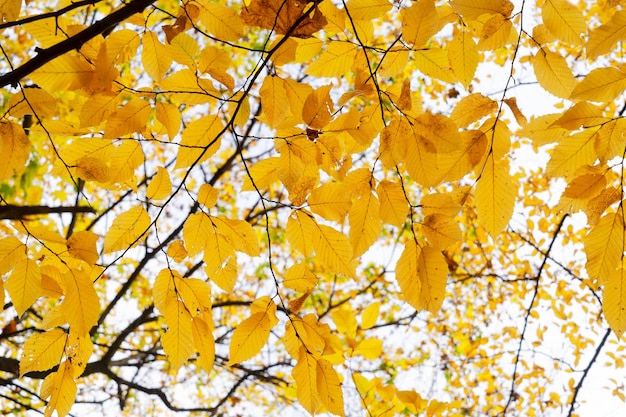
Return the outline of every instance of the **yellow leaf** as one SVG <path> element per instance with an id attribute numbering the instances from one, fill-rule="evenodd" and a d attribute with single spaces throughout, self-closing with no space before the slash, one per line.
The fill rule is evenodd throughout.
<path id="1" fill-rule="evenodd" d="M 421 249 L 418 261 L 418 273 L 420 281 L 420 292 L 418 310 L 426 310 L 432 313 L 437 313 L 441 307 L 445 296 L 445 289 L 448 273 L 448 268 L 446 260 L 440 251 L 432 247 L 426 246 Z"/>
<path id="2" fill-rule="evenodd" d="M 342 223 L 350 210 L 352 204 L 350 188 L 345 184 L 333 182 L 329 182 L 322 185 L 312 191 L 308 199 L 309 206 L 312 211 L 328 220 L 334 221 Z"/>
<path id="3" fill-rule="evenodd" d="M 5 288 L 8 292 L 18 316 L 22 316 L 27 309 L 42 295 L 41 280 L 41 275 L 39 267 L 35 261 L 31 259 L 26 258 L 18 261 L 6 282 Z"/>
<path id="4" fill-rule="evenodd" d="M 378 300 L 369 304 L 363 311 L 361 315 L 361 329 L 365 330 L 372 328 L 376 324 L 379 314 L 381 304 Z"/>
<path id="5" fill-rule="evenodd" d="M 220 147 L 222 135 L 224 127 L 223 123 L 219 117 L 215 115 L 208 115 L 189 123 L 182 133 L 182 138 L 176 160 L 175 169 L 184 168 L 188 168 L 193 165 L 203 162 L 217 152 Z"/>
<path id="6" fill-rule="evenodd" d="M 23 117 L 27 114 L 35 114 L 40 118 L 53 116 L 57 110 L 57 99 L 53 97 L 50 93 L 40 88 L 23 88 L 16 94 L 11 96 L 6 106 L 10 115 L 17 118 Z"/>
<path id="7" fill-rule="evenodd" d="M 452 0 L 450 5 L 454 11 L 462 16 L 466 19 L 476 20 L 481 16 L 485 14 L 493 15 L 496 14 L 500 14 L 505 17 L 509 17 L 514 8 L 514 4 L 507 0 Z"/>
<path id="8" fill-rule="evenodd" d="M 576 81 L 564 57 L 543 48 L 538 51 L 533 60 L 533 67 L 536 78 L 542 88 L 559 98 L 569 98 L 576 84 Z"/>
<path id="9" fill-rule="evenodd" d="M 303 38 L 307 38 L 324 27 L 328 22 L 316 5 L 302 2 L 292 2 L 284 3 L 280 0 L 253 0 L 249 6 L 242 11 L 241 15 L 244 22 L 250 26 L 257 26 L 275 31 L 275 33 L 283 35 L 289 34 L 296 37 Z M 304 13 L 308 16 L 303 17 Z"/>
<path id="10" fill-rule="evenodd" d="M 279 127 L 282 121 L 287 117 L 289 110 L 289 102 L 287 98 L 287 93 L 283 85 L 283 81 L 278 76 L 269 76 L 264 79 L 259 92 L 260 94 L 264 118 L 264 122 L 271 128 L 275 129 Z"/>
<path id="11" fill-rule="evenodd" d="M 134 187 L 136 183 L 135 171 L 145 160 L 142 147 L 139 141 L 132 140 L 128 141 L 123 141 L 120 146 L 115 147 L 111 159 L 110 167 L 111 173 L 109 181 L 116 183 L 124 183 Z"/>
<path id="12" fill-rule="evenodd" d="M 588 201 L 589 200 L 599 195 L 606 187 L 607 183 L 605 175 L 599 174 L 588 173 L 577 176 L 569 182 L 561 197 L 558 207 L 562 207 L 567 210 L 577 211 L 585 208 Z"/>
<path id="13" fill-rule="evenodd" d="M 180 111 L 174 104 L 161 102 L 157 102 L 155 108 L 155 113 L 156 119 L 165 127 L 170 141 L 174 139 L 178 132 L 180 128 L 182 119 Z"/>
<path id="14" fill-rule="evenodd" d="M 583 41 L 582 36 L 586 35 L 587 25 L 584 16 L 576 6 L 565 0 L 546 0 L 542 8 L 542 15 L 543 21 L 548 30 L 561 40 L 576 45 L 582 45 Z"/>
<path id="15" fill-rule="evenodd" d="M 90 265 L 94 265 L 99 258 L 99 256 L 96 245 L 98 238 L 96 234 L 90 231 L 80 231 L 72 234 L 66 243 L 69 252 L 71 256 L 77 259 L 80 259 L 86 262 Z"/>
<path id="16" fill-rule="evenodd" d="M 208 73 L 213 78 L 223 84 L 232 91 L 234 88 L 234 80 L 232 76 L 226 72 L 230 67 L 232 60 L 229 54 L 225 51 L 211 46 L 208 46 L 201 52 L 198 64 L 200 71 Z"/>
<path id="17" fill-rule="evenodd" d="M 429 111 L 419 115 L 412 121 L 414 132 L 421 136 L 429 142 L 429 146 L 433 146 L 438 153 L 445 153 L 452 152 L 461 148 L 462 144 L 461 136 L 456 125 L 452 119 L 440 114 L 434 114 Z"/>
<path id="18" fill-rule="evenodd" d="M 389 124 L 383 128 L 380 137 L 380 147 L 379 151 L 381 160 L 386 168 L 390 169 L 398 166 L 403 159 L 407 151 L 406 138 L 413 134 L 412 127 L 404 116 L 403 118 L 393 118 Z"/>
<path id="19" fill-rule="evenodd" d="M 432 77 L 440 80 L 444 82 L 454 83 L 456 81 L 456 77 L 452 71 L 448 57 L 447 51 L 441 48 L 434 47 L 426 49 L 421 49 L 414 51 L 414 62 L 418 70 L 428 77 Z"/>
<path id="20" fill-rule="evenodd" d="M 26 246 L 14 236 L 8 236 L 0 239 L 0 276 L 2 276 L 13 268 L 21 260 L 26 258 Z"/>
<path id="21" fill-rule="evenodd" d="M 375 194 L 370 192 L 356 199 L 349 212 L 350 234 L 350 241 L 352 245 L 353 252 L 352 256 L 357 257 L 365 253 L 378 238 L 380 235 L 382 223 L 379 215 L 380 204 Z"/>
<path id="22" fill-rule="evenodd" d="M 206 243 L 207 237 L 210 233 L 214 233 L 212 224 L 211 224 L 209 216 L 202 212 L 189 215 L 183 226 L 183 239 L 188 252 L 190 256 L 195 256 L 204 250 Z"/>
<path id="23" fill-rule="evenodd" d="M 401 227 L 406 220 L 409 212 L 409 203 L 402 187 L 399 183 L 386 180 L 382 180 L 377 186 L 376 191 L 380 204 L 380 209 L 379 211 L 381 220 L 396 227 Z"/>
<path id="24" fill-rule="evenodd" d="M 62 275 L 62 283 L 64 294 L 64 298 L 61 304 L 61 311 L 66 320 L 70 325 L 71 330 L 80 336 L 88 334 L 92 327 L 98 323 L 100 302 L 92 281 L 88 274 L 82 270 L 70 269 L 68 272 Z"/>
<path id="25" fill-rule="evenodd" d="M 4 121 L 0 121 L 0 155 L 2 155 L 2 162 L 0 165 L 0 181 L 6 181 L 21 171 L 28 160 L 30 154 L 31 144 L 23 128 L 16 123 Z"/>
<path id="26" fill-rule="evenodd" d="M 422 224 L 422 231 L 431 245 L 435 248 L 442 250 L 455 243 L 462 240 L 462 233 L 459 224 L 455 219 L 439 213 L 426 215 Z"/>
<path id="27" fill-rule="evenodd" d="M 251 224 L 244 220 L 238 219 L 231 219 L 221 216 L 211 216 L 211 220 L 217 229 L 217 231 L 227 238 L 236 250 L 247 254 L 251 256 L 258 256 L 260 253 L 260 246 L 255 232 Z"/>
<path id="28" fill-rule="evenodd" d="M 149 120 L 151 112 L 151 108 L 150 103 L 146 100 L 138 99 L 134 98 L 129 101 L 120 108 L 107 117 L 107 121 L 104 134 L 105 138 L 117 138 L 130 133 L 139 132 L 145 128 Z M 116 161 L 113 159 L 112 164 Z"/>
<path id="29" fill-rule="evenodd" d="M 605 211 L 614 203 L 620 200 L 622 196 L 621 192 L 621 188 L 614 187 L 610 187 L 600 192 L 600 194 L 589 201 L 585 210 L 588 220 L 588 224 L 592 226 L 596 225 Z"/>
<path id="30" fill-rule="evenodd" d="M 436 214 L 441 214 L 453 219 L 460 211 L 462 207 L 453 197 L 451 194 L 445 193 L 432 193 L 424 196 L 421 201 L 420 204 L 422 208 L 422 212 L 425 217 Z"/>
<path id="31" fill-rule="evenodd" d="M 566 129 L 554 125 L 554 122 L 562 116 L 561 114 L 548 114 L 536 118 L 532 120 L 525 126 L 516 132 L 517 136 L 530 138 L 539 146 L 555 142 L 558 142 L 571 133 Z"/>
<path id="32" fill-rule="evenodd" d="M 597 285 L 603 285 L 612 275 L 618 266 L 623 255 L 624 247 L 624 231 L 623 210 L 621 206 L 617 213 L 609 213 L 602 217 L 585 238 L 584 243 L 585 252 L 587 256 L 587 260 L 586 267 L 589 278 L 597 282 Z"/>
<path id="33" fill-rule="evenodd" d="M 574 174 L 579 167 L 593 164 L 596 159 L 594 148 L 594 129 L 585 129 L 583 131 L 562 139 L 556 147 L 552 150 L 552 154 L 546 168 L 547 173 L 554 176 L 562 176 L 567 178 Z"/>
<path id="34" fill-rule="evenodd" d="M 322 358 L 316 359 L 316 384 L 319 397 L 321 402 L 327 411 L 335 415 L 341 416 L 345 416 L 344 408 L 343 393 L 339 376 L 332 366 L 330 362 Z"/>
<path id="35" fill-rule="evenodd" d="M 602 296 L 602 307 L 605 318 L 611 328 L 619 339 L 626 329 L 626 269 L 622 268 L 618 268 L 612 272 L 606 281 Z"/>
<path id="36" fill-rule="evenodd" d="M 476 47 L 479 50 L 495 50 L 504 47 L 509 44 L 515 44 L 518 39 L 518 34 L 514 28 L 510 19 L 506 18 L 499 14 L 496 14 L 487 20 L 483 26 L 479 41 Z"/>
<path id="37" fill-rule="evenodd" d="M 287 288 L 299 292 L 307 292 L 311 290 L 316 286 L 318 279 L 311 271 L 310 267 L 304 264 L 299 263 L 293 265 L 286 270 L 284 276 L 283 285 Z"/>
<path id="38" fill-rule="evenodd" d="M 204 270 L 210 279 L 223 290 L 229 293 L 233 291 L 238 277 L 238 268 L 235 250 L 231 242 L 228 238 L 212 229 L 207 236 L 203 259 L 206 265 Z"/>
<path id="39" fill-rule="evenodd" d="M 161 341 L 169 362 L 175 371 L 179 369 L 191 356 L 194 352 L 193 332 L 192 319 L 184 304 L 179 300 L 172 300 L 166 303 L 165 308 L 162 312 L 167 329 L 161 329 Z"/>
<path id="40" fill-rule="evenodd" d="M 463 97 L 456 105 L 449 117 L 460 127 L 466 127 L 497 110 L 498 106 L 497 102 L 479 93 L 475 93 Z"/>
<path id="41" fill-rule="evenodd" d="M 623 151 L 623 136 L 626 131 L 626 119 L 619 117 L 621 118 L 614 119 L 602 124 L 595 137 L 594 148 L 597 156 L 602 160 L 609 160 L 620 155 Z"/>
<path id="42" fill-rule="evenodd" d="M 259 312 L 253 314 L 238 325 L 233 332 L 230 345 L 230 354 L 229 365 L 237 364 L 252 358 L 260 352 L 263 347 L 267 343 L 272 326 L 270 318 L 267 312 Z"/>
<path id="43" fill-rule="evenodd" d="M 594 60 L 602 55 L 612 51 L 615 44 L 626 39 L 626 11 L 622 10 L 617 10 L 613 15 L 608 23 L 600 26 L 590 32 L 586 47 L 587 57 L 590 60 Z"/>
<path id="44" fill-rule="evenodd" d="M 406 243 L 404 248 L 397 262 L 395 269 L 395 276 L 405 301 L 416 309 L 420 309 L 421 304 L 420 302 L 421 282 L 418 269 L 420 262 L 421 249 L 413 239 L 409 239 Z"/>
<path id="45" fill-rule="evenodd" d="M 94 345 L 89 334 L 79 335 L 70 330 L 69 338 L 65 350 L 67 357 L 73 365 L 73 372 L 75 377 L 79 377 L 84 372 L 93 352 Z"/>
<path id="46" fill-rule="evenodd" d="M 197 63 L 199 59 L 199 46 L 196 40 L 186 33 L 182 32 L 169 41 L 170 46 L 169 50 L 171 58 L 175 61 L 192 69 L 197 69 Z"/>
<path id="47" fill-rule="evenodd" d="M 22 5 L 22 0 L 4 0 L 0 2 L 0 21 L 5 22 L 11 22 L 16 20 L 19 16 Z"/>
<path id="48" fill-rule="evenodd" d="M 159 82 L 161 89 L 168 92 L 162 95 L 174 104 L 180 106 L 186 106 L 200 104 L 215 103 L 220 94 L 213 85 L 213 80 L 200 77 L 196 72 L 189 69 L 182 69 L 168 76 Z"/>
<path id="49" fill-rule="evenodd" d="M 96 126 L 108 119 L 109 115 L 115 111 L 121 99 L 121 95 L 117 94 L 94 94 L 86 100 L 81 109 L 80 114 L 80 127 Z"/>
<path id="50" fill-rule="evenodd" d="M 159 166 L 156 173 L 150 181 L 146 190 L 146 197 L 151 200 L 163 200 L 169 197 L 171 193 L 172 189 L 172 185 L 170 177 L 168 172 L 164 167 Z"/>
<path id="51" fill-rule="evenodd" d="M 303 105 L 302 114 L 303 121 L 312 129 L 321 130 L 330 122 L 332 117 L 331 114 L 334 111 L 332 101 L 330 97 L 330 91 L 333 85 L 326 85 L 315 90 L 308 96 Z"/>
<path id="52" fill-rule="evenodd" d="M 353 250 L 349 240 L 346 236 L 329 226 L 319 224 L 311 217 L 304 215 L 297 218 L 303 223 L 303 229 L 312 231 L 309 235 L 305 237 L 315 251 L 316 259 L 321 265 L 336 273 L 340 273 L 347 276 L 353 276 L 355 272 L 355 265 L 352 261 L 353 257 Z"/>
<path id="53" fill-rule="evenodd" d="M 384 58 L 377 68 L 376 73 L 382 77 L 392 77 L 401 76 L 405 70 L 410 56 L 409 51 L 404 48 L 395 48 L 388 50 Z M 406 79 L 405 82 L 406 88 L 410 88 L 410 82 Z"/>
<path id="54" fill-rule="evenodd" d="M 317 362 L 313 355 L 308 354 L 303 345 L 299 350 L 298 360 L 292 371 L 292 375 L 296 383 L 296 390 L 298 401 L 311 415 L 315 415 L 321 403 L 320 395 L 320 391 L 317 385 Z"/>
<path id="55" fill-rule="evenodd" d="M 381 357 L 383 350 L 383 343 L 381 339 L 375 338 L 364 339 L 364 340 L 360 342 L 354 351 L 354 355 L 360 355 L 369 360 L 373 360 Z"/>
<path id="56" fill-rule="evenodd" d="M 160 81 L 169 69 L 172 63 L 171 51 L 170 48 L 160 42 L 156 34 L 151 31 L 145 31 L 142 42 L 142 59 L 143 67 L 147 74 L 155 81 Z"/>
<path id="57" fill-rule="evenodd" d="M 553 126 L 559 126 L 571 130 L 577 130 L 582 127 L 584 128 L 591 127 L 598 125 L 602 125 L 612 120 L 603 116 L 603 109 L 586 101 L 582 101 L 577 103 L 563 113 L 563 115 L 554 122 Z"/>
<path id="58" fill-rule="evenodd" d="M 410 135 L 404 137 L 403 140 L 406 144 L 406 154 L 404 160 L 405 165 L 408 172 L 415 181 L 424 186 L 429 187 L 439 184 L 440 178 L 432 174 L 437 171 L 437 150 L 432 142 L 417 132 L 411 132 Z"/>
<path id="59" fill-rule="evenodd" d="M 73 366 L 69 360 L 65 360 L 59 367 L 57 371 L 50 374 L 45 378 L 41 386 L 40 395 L 43 400 L 49 397 L 44 413 L 44 417 L 50 417 L 55 409 L 58 417 L 63 417 L 67 415 L 75 401 L 77 390 L 76 383 L 74 379 L 74 371 Z"/>
<path id="60" fill-rule="evenodd" d="M 269 188 L 271 184 L 279 181 L 277 171 L 280 160 L 278 157 L 271 157 L 262 159 L 252 165 L 248 171 L 248 175 L 244 178 L 241 191 L 254 191 L 257 189 L 263 191 Z"/>
<path id="61" fill-rule="evenodd" d="M 214 207 L 217 202 L 218 196 L 218 190 L 209 184 L 207 183 L 201 185 L 198 194 L 198 202 L 208 209 Z"/>
<path id="62" fill-rule="evenodd" d="M 411 4 L 411 7 L 401 10 L 402 26 L 402 35 L 403 39 L 417 49 L 424 46 L 429 39 L 439 31 L 440 27 L 437 14 L 433 0 L 420 0 Z"/>
<path id="63" fill-rule="evenodd" d="M 176 300 L 177 298 L 175 287 L 175 279 L 176 277 L 180 278 L 180 274 L 178 271 L 167 269 L 162 269 L 157 275 L 153 284 L 152 293 L 155 307 L 163 314 L 166 310 L 167 304 Z"/>
<path id="64" fill-rule="evenodd" d="M 448 47 L 448 58 L 453 71 L 461 84 L 467 89 L 473 80 L 478 64 L 480 58 L 475 42 L 472 37 L 471 32 L 463 30 L 456 30 L 454 34 L 453 38 Z"/>
<path id="65" fill-rule="evenodd" d="M 494 161 L 493 155 L 488 157 L 482 173 L 477 183 L 475 194 L 477 215 L 480 222 L 491 236 L 495 238 L 505 227 L 512 216 L 518 187 L 517 183 L 512 177 L 509 172 L 509 165 L 508 160 Z"/>
<path id="66" fill-rule="evenodd" d="M 588 100 L 598 102 L 608 102 L 612 101 L 620 95 L 626 87 L 626 73 L 612 67 L 605 68 L 597 68 L 591 71 L 572 91 L 570 98 L 578 100 Z"/>
<path id="67" fill-rule="evenodd" d="M 209 31 L 218 39 L 225 41 L 237 41 L 243 34 L 243 24 L 242 20 L 235 10 L 231 7 L 217 3 L 211 3 L 203 1 L 195 3 L 201 5 L 200 12 L 200 20 L 205 24 Z"/>
<path id="68" fill-rule="evenodd" d="M 176 292 L 178 296 L 183 302 L 187 310 L 193 319 L 201 314 L 208 323 L 212 317 L 211 288 L 208 282 L 195 278 L 183 278 L 178 274 L 174 274 L 174 283 L 176 288 Z"/>
<path id="69" fill-rule="evenodd" d="M 382 16 L 390 10 L 392 6 L 390 2 L 386 0 L 351 0 L 345 5 L 350 14 L 350 18 L 356 20 L 370 20 L 378 18 Z"/>
<path id="70" fill-rule="evenodd" d="M 60 363 L 63 355 L 68 337 L 67 333 L 58 327 L 49 331 L 42 333 L 36 333 L 30 336 L 24 344 L 20 359 L 20 376 L 24 376 L 26 373 L 36 371 L 44 371 L 52 368 Z"/>
<path id="71" fill-rule="evenodd" d="M 331 77 L 338 76 L 349 73 L 354 63 L 357 52 L 357 45 L 348 42 L 334 41 L 330 40 L 326 48 L 322 51 L 318 58 L 307 66 L 305 73 L 312 76 L 321 77 Z"/>
<path id="72" fill-rule="evenodd" d="M 114 219 L 112 224 L 105 236 L 103 253 L 109 253 L 130 248 L 138 243 L 141 238 L 147 231 L 151 224 L 151 220 L 148 214 L 142 206 L 138 205 L 120 214 Z"/>
<path id="73" fill-rule="evenodd" d="M 93 78 L 94 72 L 94 68 L 82 58 L 78 56 L 70 54 L 65 54 L 47 63 L 37 70 L 32 73 L 30 77 L 38 86 L 47 91 L 60 91 L 81 89 L 90 84 Z"/>
<path id="74" fill-rule="evenodd" d="M 198 365 L 208 373 L 212 371 L 215 355 L 215 342 L 210 328 L 204 320 L 201 317 L 197 316 L 192 319 L 192 329 L 194 345 L 199 354 Z"/>
<path id="75" fill-rule="evenodd" d="M 306 257 L 310 257 L 313 252 L 313 248 L 311 238 L 314 226 L 314 222 L 310 214 L 303 210 L 293 210 L 288 218 L 286 228 L 286 236 L 288 241 L 292 246 Z"/>

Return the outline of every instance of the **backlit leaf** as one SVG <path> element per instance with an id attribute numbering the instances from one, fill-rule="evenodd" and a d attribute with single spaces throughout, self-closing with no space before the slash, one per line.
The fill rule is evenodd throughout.
<path id="1" fill-rule="evenodd" d="M 576 81 L 566 61 L 562 56 L 542 48 L 536 54 L 533 61 L 533 67 L 535 75 L 540 85 L 548 92 L 560 98 L 569 98 L 576 84 Z"/>
<path id="2" fill-rule="evenodd" d="M 140 239 L 150 226 L 151 220 L 148 214 L 142 206 L 138 205 L 118 215 L 105 235 L 103 253 L 109 253 L 126 249 L 135 245 Z"/>
<path id="3" fill-rule="evenodd" d="M 478 181 L 475 193 L 477 213 L 481 223 L 492 237 L 497 236 L 505 227 L 512 216 L 517 194 L 517 183 L 512 177 L 509 172 L 509 164 L 507 160 L 496 162 L 491 155 L 487 160 L 483 171 Z"/>
<path id="4" fill-rule="evenodd" d="M 411 7 L 401 10 L 402 24 L 402 36 L 405 41 L 417 48 L 423 46 L 431 37 L 437 33 L 439 29 L 437 12 L 433 0 L 422 0 L 412 3 Z"/>
<path id="5" fill-rule="evenodd" d="M 343 416 L 345 415 L 344 408 L 343 393 L 341 383 L 338 375 L 331 363 L 324 359 L 321 358 L 316 360 L 316 383 L 319 397 L 322 404 L 323 404 L 327 411 L 335 415 Z"/>
<path id="6" fill-rule="evenodd" d="M 155 81 L 160 81 L 169 69 L 172 63 L 171 50 L 160 42 L 156 34 L 148 30 L 143 36 L 142 45 L 142 59 L 143 67 L 148 75 Z"/>
<path id="7" fill-rule="evenodd" d="M 98 236 L 94 233 L 90 231 L 80 231 L 72 234 L 66 243 L 70 255 L 76 258 L 84 261 L 91 265 L 95 264 L 99 258 L 99 254 L 95 243 L 98 241 Z"/>
<path id="8" fill-rule="evenodd" d="M 16 312 L 20 316 L 42 295 L 41 280 L 41 275 L 39 266 L 33 259 L 20 259 L 15 265 L 11 273 L 6 282 L 5 287 L 8 292 Z"/>
<path id="9" fill-rule="evenodd" d="M 542 8 L 542 15 L 543 21 L 549 31 L 553 33 L 559 39 L 575 45 L 582 45 L 583 41 L 582 36 L 586 34 L 587 27 L 584 17 L 578 8 L 574 5 L 565 0 L 546 0 Z"/>
<path id="10" fill-rule="evenodd" d="M 585 238 L 584 242 L 585 252 L 587 256 L 587 262 L 586 267 L 589 278 L 596 281 L 597 285 L 602 285 L 611 277 L 618 266 L 624 250 L 624 225 L 622 207 L 617 213 L 609 213 L 602 217 Z"/>
<path id="11" fill-rule="evenodd" d="M 45 378 L 41 386 L 40 394 L 43 399 L 49 398 L 44 413 L 44 417 L 50 417 L 55 410 L 59 417 L 63 417 L 68 414 L 76 398 L 77 388 L 74 378 L 74 371 L 73 366 L 69 360 L 65 360 L 59 367 L 57 371 L 50 374 Z"/>
<path id="12" fill-rule="evenodd" d="M 571 93 L 571 99 L 588 100 L 598 102 L 608 102 L 613 100 L 622 93 L 626 86 L 626 74 L 616 68 L 611 67 L 607 68 L 597 68 L 593 70 L 575 87 Z"/>
<path id="13" fill-rule="evenodd" d="M 608 278 L 604 286 L 602 301 L 602 307 L 604 315 L 609 325 L 618 338 L 626 331 L 626 270 L 623 268 L 617 268 Z"/>
<path id="14" fill-rule="evenodd" d="M 29 372 L 36 371 L 44 371 L 52 368 L 60 363 L 63 355 L 68 338 L 67 333 L 59 328 L 55 328 L 46 332 L 34 334 L 28 338 L 24 345 L 20 359 L 20 376 Z"/>
<path id="15" fill-rule="evenodd" d="M 162 329 L 161 338 L 163 349 L 167 355 L 168 360 L 174 370 L 178 370 L 191 356 L 194 352 L 194 348 L 192 324 L 192 319 L 182 301 L 178 300 L 173 300 L 165 305 L 165 310 L 162 312 L 167 329 Z"/>
<path id="16" fill-rule="evenodd" d="M 100 302 L 92 281 L 89 275 L 82 270 L 70 269 L 68 272 L 62 275 L 62 281 L 64 294 L 64 298 L 61 304 L 61 311 L 69 324 L 72 331 L 81 336 L 87 334 L 93 326 L 97 324 L 99 314 Z"/>
<path id="17" fill-rule="evenodd" d="M 230 355 L 229 364 L 231 365 L 245 361 L 253 357 L 260 352 L 263 347 L 267 343 L 272 326 L 270 318 L 266 312 L 261 312 L 253 314 L 238 325 L 235 329 L 232 336 L 230 346 Z"/>
<path id="18" fill-rule="evenodd" d="M 2 156 L 2 164 L 0 164 L 0 181 L 6 181 L 21 171 L 28 160 L 30 154 L 31 144 L 22 127 L 14 123 L 5 121 L 0 121 L 0 153 Z"/>
<path id="19" fill-rule="evenodd" d="M 168 172 L 165 168 L 161 167 L 157 167 L 157 171 L 150 181 L 146 190 L 146 197 L 151 200 L 163 200 L 167 198 L 170 194 L 172 189 L 172 185 L 170 177 Z"/>
<path id="20" fill-rule="evenodd" d="M 611 51 L 616 43 L 625 39 L 626 39 L 626 11 L 622 10 L 617 10 L 613 15 L 609 23 L 599 26 L 590 32 L 586 47 L 587 58 L 591 60 L 596 58 Z"/>

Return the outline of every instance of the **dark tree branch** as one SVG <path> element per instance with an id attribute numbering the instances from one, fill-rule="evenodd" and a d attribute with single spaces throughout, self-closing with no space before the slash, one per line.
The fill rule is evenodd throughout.
<path id="1" fill-rule="evenodd" d="M 49 48 L 37 50 L 37 55 L 30 60 L 19 67 L 1 76 L 0 77 L 0 89 L 9 85 L 16 87 L 21 80 L 40 68 L 47 63 L 60 56 L 74 49 L 79 49 L 84 44 L 95 37 L 104 33 L 112 29 L 118 24 L 133 15 L 142 11 L 156 0 L 132 0 L 124 6 L 80 32 Z"/>
<path id="2" fill-rule="evenodd" d="M 26 216 L 55 214 L 60 213 L 71 213 L 75 214 L 80 213 L 96 213 L 94 208 L 86 206 L 77 206 L 71 207 L 61 206 L 57 207 L 41 206 L 23 206 L 8 204 L 0 206 L 0 219 L 5 220 L 26 220 Z"/>

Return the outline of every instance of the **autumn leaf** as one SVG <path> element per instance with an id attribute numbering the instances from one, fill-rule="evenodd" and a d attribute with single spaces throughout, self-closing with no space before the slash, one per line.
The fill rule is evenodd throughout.
<path id="1" fill-rule="evenodd" d="M 149 227 L 151 222 L 149 215 L 142 206 L 136 206 L 117 216 L 105 236 L 103 253 L 109 253 L 125 249 L 129 247 L 134 246 Z"/>
<path id="2" fill-rule="evenodd" d="M 5 287 L 11 298 L 14 307 L 20 316 L 42 295 L 41 280 L 41 274 L 39 266 L 34 260 L 28 258 L 19 260 L 15 265 L 11 273 L 6 282 Z"/>
<path id="3" fill-rule="evenodd" d="M 68 334 L 60 328 L 56 328 L 40 334 L 34 334 L 25 342 L 20 361 L 20 375 L 35 371 L 44 371 L 52 368 L 60 363 L 63 355 L 68 338 Z"/>
<path id="4" fill-rule="evenodd" d="M 265 311 L 256 312 L 239 324 L 235 329 L 232 336 L 230 344 L 230 355 L 229 364 L 231 365 L 243 362 L 257 355 L 263 347 L 267 343 L 271 329 L 275 323 L 274 317 L 276 308 L 275 304 L 270 300 Z"/>
<path id="5" fill-rule="evenodd" d="M 28 159 L 30 154 L 31 144 L 22 127 L 14 123 L 5 121 L 0 121 L 0 152 L 3 156 L 3 162 L 0 167 L 0 181 L 8 180 L 22 170 Z"/>
<path id="6" fill-rule="evenodd" d="M 317 6 L 312 6 L 304 2 L 288 2 L 284 3 L 279 0 L 253 0 L 248 7 L 244 8 L 241 13 L 241 17 L 245 24 L 275 31 L 277 34 L 288 35 L 303 38 L 309 37 L 314 33 L 322 29 L 327 23 L 326 19 L 319 10 Z"/>
<path id="7" fill-rule="evenodd" d="M 45 378 L 41 386 L 40 394 L 43 399 L 49 399 L 44 412 L 44 416 L 48 417 L 52 415 L 53 411 L 56 411 L 58 416 L 63 417 L 67 415 L 74 403 L 77 391 L 77 387 L 74 378 L 74 373 L 73 366 L 69 360 L 65 360 L 59 367 L 57 371 L 50 374 Z"/>

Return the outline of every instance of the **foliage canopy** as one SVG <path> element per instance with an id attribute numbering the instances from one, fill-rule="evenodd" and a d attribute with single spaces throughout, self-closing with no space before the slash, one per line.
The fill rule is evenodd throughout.
<path id="1" fill-rule="evenodd" d="M 202 0 L 59 1 L 53 8 L 41 1 L 1 0 L 0 153 L 0 292 L 5 298 L 0 339 L 0 402 L 3 415 L 38 410 L 47 415 L 96 410 L 102 414 L 192 412 L 235 415 L 284 412 L 343 415 L 542 415 L 577 412 L 586 378 L 599 357 L 616 370 L 624 367 L 622 335 L 626 329 L 625 196 L 626 71 L 623 67 L 626 13 L 619 0 L 598 1 L 420 0 L 220 1 Z M 624 401 L 623 380 L 606 380 L 608 394 Z"/>

